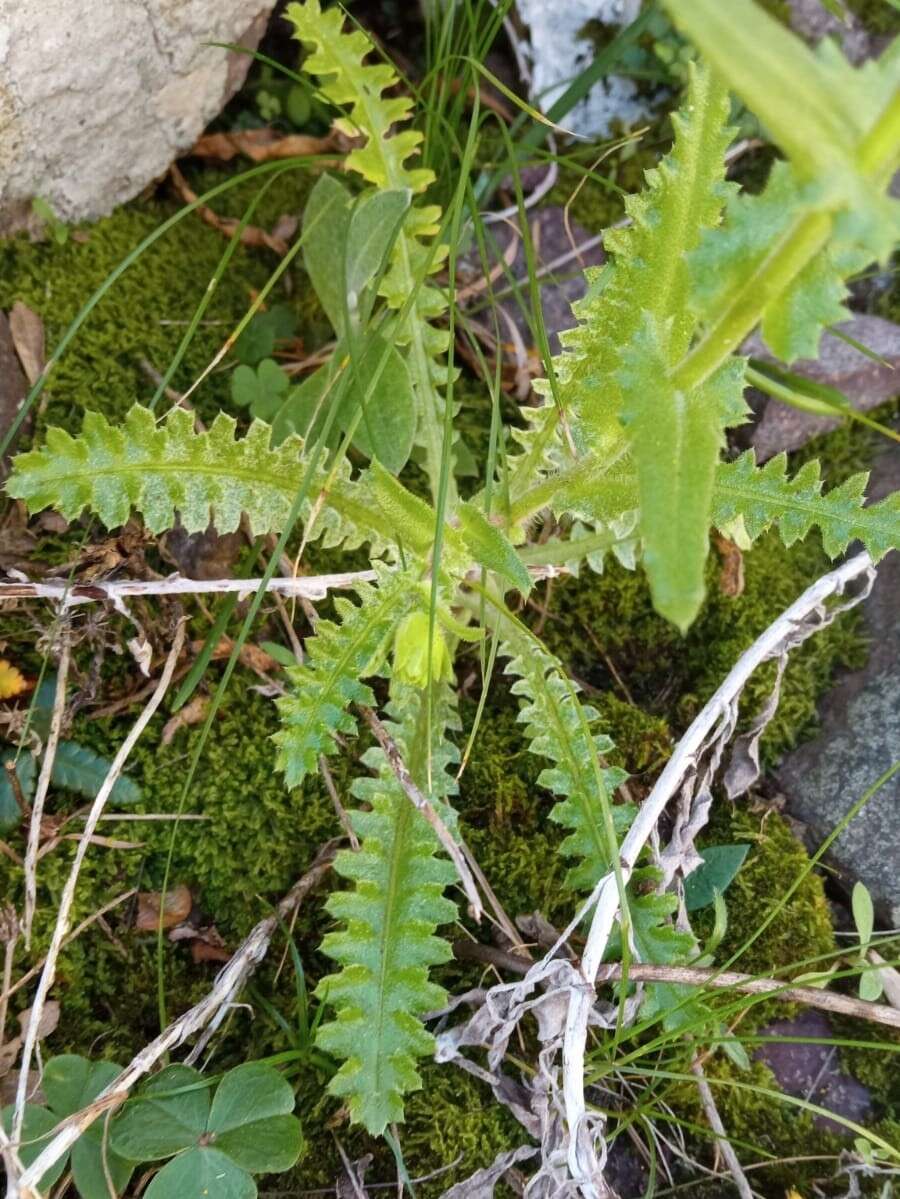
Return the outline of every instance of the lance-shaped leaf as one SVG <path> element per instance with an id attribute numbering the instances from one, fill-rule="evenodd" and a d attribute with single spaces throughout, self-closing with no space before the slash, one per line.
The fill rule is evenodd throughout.
<path id="1" fill-rule="evenodd" d="M 622 442 L 618 373 L 623 352 L 627 352 L 640 332 L 644 313 L 653 314 L 663 326 L 671 320 L 669 350 L 675 361 L 687 350 L 696 322 L 685 301 L 688 287 L 687 254 L 698 246 L 702 230 L 716 225 L 732 186 L 724 182 L 724 155 L 734 133 L 728 125 L 729 99 L 725 85 L 701 65 L 692 68 L 684 104 L 673 120 L 675 139 L 671 152 L 653 169 L 646 172 L 646 188 L 625 201 L 631 224 L 605 234 L 605 247 L 614 257 L 614 265 L 593 278 L 587 294 L 574 308 L 579 323 L 562 337 L 565 351 L 554 360 L 560 399 L 566 413 L 577 417 L 575 435 L 603 459 L 614 457 Z"/>
<path id="2" fill-rule="evenodd" d="M 823 494 L 819 462 L 809 461 L 792 477 L 787 476 L 787 455 L 781 454 L 757 468 L 753 451 L 748 451 L 736 460 L 719 466 L 715 483 L 712 517 L 717 527 L 724 529 L 739 518 L 747 535 L 753 540 L 771 526 L 776 525 L 784 544 L 790 545 L 807 535 L 812 528 L 820 529 L 825 550 L 832 558 L 838 556 L 855 540 L 860 541 L 876 562 L 891 549 L 900 549 L 900 491 L 877 503 L 864 507 L 867 473 L 857 474 Z"/>
<path id="3" fill-rule="evenodd" d="M 352 792 L 371 807 L 353 812 L 350 818 L 362 844 L 358 852 L 342 851 L 335 861 L 335 871 L 355 884 L 354 890 L 334 893 L 327 903 L 328 911 L 343 923 L 341 930 L 327 935 L 321 948 L 343 968 L 321 981 L 316 993 L 337 1009 L 337 1019 L 320 1027 L 316 1044 L 345 1062 L 329 1085 L 330 1092 L 348 1100 L 351 1117 L 379 1136 L 390 1122 L 403 1119 L 403 1096 L 422 1085 L 415 1061 L 433 1051 L 433 1039 L 422 1026 L 420 1014 L 444 1003 L 445 991 L 429 980 L 429 968 L 450 958 L 450 945 L 434 934 L 437 927 L 456 918 L 456 906 L 442 894 L 457 875 L 451 863 L 434 855 L 440 848 L 435 832 L 403 791 L 380 747 L 367 752 L 364 762 L 378 772 L 376 778 L 356 780 Z M 457 724 L 445 688 L 436 688 L 431 722 L 430 777 L 429 787 L 428 719 L 426 693 L 393 681 L 388 730 L 414 779 L 452 830 L 455 821 L 446 799 L 456 788 L 448 768 L 458 760 L 458 750 L 445 739 L 445 728 Z"/>
<path id="4" fill-rule="evenodd" d="M 113 428 L 102 414 L 87 412 L 81 435 L 75 438 L 59 428 L 49 428 L 44 447 L 16 456 L 6 488 L 9 494 L 26 502 L 31 512 L 52 506 L 73 520 L 86 510 L 96 514 L 108 528 L 123 524 L 134 509 L 154 533 L 173 527 L 177 515 L 190 533 L 205 530 L 212 520 L 220 533 L 234 530 L 245 512 L 254 534 L 281 530 L 288 519 L 307 466 L 300 437 L 289 437 L 274 449 L 270 444 L 271 428 L 255 420 L 244 437 L 235 439 L 236 423 L 230 416 L 218 414 L 208 431 L 194 432 L 192 414 L 175 407 L 160 425 L 151 410 L 135 404 L 121 428 Z M 367 540 L 376 554 L 395 541 L 397 528 L 364 483 L 351 483 L 349 462 L 344 461 L 335 468 L 329 480 L 326 504 L 315 503 L 325 476 L 319 471 L 308 491 L 300 516 L 315 523 L 307 531 L 307 540 L 321 537 L 324 547 L 355 548 Z"/>
<path id="5" fill-rule="evenodd" d="M 733 423 L 742 406 L 744 360 L 728 361 L 707 383 L 686 393 L 676 388 L 666 376 L 668 356 L 663 346 L 669 330 L 660 330 L 648 316 L 618 375 L 623 395 L 623 416 L 637 470 L 645 564 L 656 609 L 684 631 L 695 618 L 704 596 L 704 565 L 708 551 L 710 514 L 716 469 L 723 440 L 722 423 Z"/>
<path id="6" fill-rule="evenodd" d="M 628 829 L 636 811 L 633 806 L 613 803 L 615 790 L 627 776 L 621 770 L 601 766 L 600 756 L 609 753 L 614 747 L 609 737 L 595 731 L 597 712 L 579 701 L 577 685 L 567 676 L 560 662 L 533 636 L 507 622 L 501 653 L 509 658 L 505 673 L 516 678 L 511 691 L 524 699 L 518 718 L 525 726 L 530 751 L 553 763 L 539 775 L 539 783 L 560 798 L 549 816 L 569 831 L 559 852 L 573 863 L 566 876 L 566 885 L 577 891 L 589 890 L 612 866 L 613 858 L 606 818 L 608 813 L 617 841 Z"/>

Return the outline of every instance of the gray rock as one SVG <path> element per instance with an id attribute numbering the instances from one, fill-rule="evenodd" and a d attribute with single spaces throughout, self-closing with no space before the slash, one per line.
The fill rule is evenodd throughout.
<path id="1" fill-rule="evenodd" d="M 813 360 L 801 360 L 791 365 L 791 370 L 813 381 L 837 388 L 861 411 L 868 411 L 900 392 L 900 326 L 876 316 L 860 315 L 836 327 L 883 358 L 882 363 L 862 353 L 838 337 L 825 333 L 822 338 L 820 358 Z M 781 402 L 768 401 L 765 405 L 761 419 L 752 428 L 750 441 L 756 450 L 758 461 L 763 462 L 780 452 L 797 449 L 811 439 L 837 427 L 840 422 L 808 414 Z M 771 362 L 776 361 L 763 344 L 759 334 L 755 332 L 742 347 L 745 354 Z"/>
<path id="2" fill-rule="evenodd" d="M 190 147 L 203 128 L 243 81 L 251 57 L 214 47 L 209 42 L 238 43 L 253 49 L 263 32 L 273 0 L 66 0 L 66 4 L 48 7 L 45 0 L 0 0 L 0 234 L 29 225 L 33 197 L 44 198 L 64 222 L 97 218 L 133 196 L 165 171 L 177 154 Z"/>
<path id="3" fill-rule="evenodd" d="M 839 1068 L 839 1049 L 835 1046 L 787 1041 L 762 1045 L 753 1055 L 769 1067 L 782 1090 L 793 1097 L 803 1098 L 844 1118 L 858 1123 L 864 1121 L 872 1106 L 869 1090 L 854 1078 L 842 1073 Z M 776 1022 L 762 1029 L 760 1035 L 768 1037 L 828 1039 L 834 1035 L 829 1022 L 820 1011 L 807 1010 L 794 1019 Z M 839 1122 L 816 1114 L 813 1122 L 824 1131 L 847 1134 L 848 1130 Z"/>
<path id="4" fill-rule="evenodd" d="M 606 258 L 597 239 L 575 220 L 566 220 L 565 210 L 560 206 L 549 206 L 528 217 L 537 268 L 541 273 L 540 292 L 543 321 L 552 354 L 560 352 L 559 332 L 577 324 L 571 309 L 573 303 L 584 296 L 587 286 L 583 273 L 586 268 L 602 265 Z M 493 290 L 499 295 L 501 307 L 516 327 L 527 349 L 536 350 L 535 338 L 522 309 L 530 304 L 527 262 L 523 242 L 517 231 L 504 222 L 494 225 L 491 232 L 496 253 L 491 266 L 499 266 L 501 257 L 507 262 L 493 282 Z M 460 263 L 462 284 L 474 284 L 483 277 L 483 268 L 475 249 L 468 253 Z M 508 331 L 501 323 L 501 340 L 510 341 Z M 515 280 L 518 294 L 508 294 L 511 280 Z"/>
<path id="5" fill-rule="evenodd" d="M 827 10 L 820 0 L 789 0 L 790 22 L 795 31 L 814 44 L 818 43 L 824 36 L 832 37 L 841 44 L 849 60 L 856 64 L 872 56 L 881 48 L 876 44 L 880 39 L 873 39 L 866 31 L 861 20 L 854 14 L 845 9 L 845 20 Z"/>
<path id="6" fill-rule="evenodd" d="M 871 647 L 866 668 L 845 675 L 822 703 L 820 710 L 822 725 L 819 737 L 787 755 L 776 774 L 786 798 L 788 811 L 807 826 L 811 844 L 819 844 L 837 826 L 852 806 L 900 756 L 900 554 L 892 552 L 879 565 L 877 582 L 863 610 Z M 891 927 L 900 926 L 900 774 L 896 775 L 872 797 L 831 848 L 830 859 L 848 890 L 858 878 L 871 890 L 879 916 Z M 870 494 L 874 501 L 900 488 L 900 447 L 895 446 L 881 454 L 873 470 Z"/>

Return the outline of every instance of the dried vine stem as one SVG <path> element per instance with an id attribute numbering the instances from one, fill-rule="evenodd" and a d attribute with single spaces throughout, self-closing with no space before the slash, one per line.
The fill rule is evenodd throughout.
<path id="1" fill-rule="evenodd" d="M 226 1009 L 264 957 L 280 920 L 284 920 L 321 881 L 330 869 L 340 841 L 332 840 L 322 847 L 313 864 L 279 903 L 275 912 L 257 924 L 216 978 L 213 988 L 206 996 L 172 1023 L 156 1038 L 135 1056 L 129 1064 L 92 1104 L 62 1121 L 48 1144 L 16 1181 L 11 1175 L 7 1199 L 34 1199 L 36 1183 L 63 1155 L 95 1120 L 118 1107 L 126 1100 L 131 1089 L 165 1054 L 181 1045 L 196 1032 L 206 1027 L 222 1010 Z"/>
<path id="2" fill-rule="evenodd" d="M 71 641 L 68 621 L 63 617 L 60 622 L 60 638 L 61 644 L 56 689 L 49 731 L 43 754 L 40 772 L 31 809 L 24 867 L 25 900 L 23 930 L 26 948 L 30 948 L 32 923 L 36 905 L 38 852 L 40 845 L 44 805 L 48 791 L 65 713 L 65 701 L 71 655 Z"/>
<path id="3" fill-rule="evenodd" d="M 58 912 L 45 962 L 31 1007 L 29 1021 L 25 1032 L 12 1127 L 12 1139 L 14 1143 L 20 1142 L 28 1085 L 28 1074 L 37 1039 L 41 1016 L 50 989 L 54 981 L 59 954 L 70 926 L 71 913 L 80 871 L 90 843 L 106 803 L 135 745 L 163 699 L 171 681 L 185 639 L 185 622 L 181 621 L 178 626 L 157 687 L 118 751 L 92 804 L 60 899 Z M 11 1197 L 19 1194 L 15 1178 L 9 1179 L 9 1193 Z"/>
<path id="4" fill-rule="evenodd" d="M 620 868 L 626 883 L 668 804 L 694 774 L 705 753 L 733 732 L 739 699 L 750 677 L 762 663 L 781 656 L 785 647 L 813 634 L 827 618 L 827 600 L 844 594 L 859 579 L 865 583 L 856 601 L 869 592 L 876 573 L 868 553 L 859 554 L 815 582 L 772 624 L 742 656 L 684 735 L 636 817 L 620 848 Z M 595 998 L 595 987 L 608 941 L 619 912 L 619 894 L 615 874 L 611 872 L 600 881 L 592 894 L 596 904 L 582 960 L 582 973 L 587 986 L 569 991 L 563 1050 L 563 1092 L 569 1137 L 567 1158 L 570 1173 L 585 1199 L 601 1199 L 608 1191 L 602 1180 L 602 1169 L 596 1153 L 593 1136 L 583 1134 L 589 1126 L 584 1091 L 584 1059 L 588 1025 Z"/>
<path id="5" fill-rule="evenodd" d="M 721 1152 L 741 1199 L 754 1199 L 754 1194 L 748 1183 L 740 1162 L 728 1138 L 711 1089 L 706 1079 L 700 1059 L 697 1056 L 691 1065 L 691 1071 L 695 1075 L 701 1103 L 714 1136 L 716 1145 Z"/>
<path id="6" fill-rule="evenodd" d="M 0 582 L 0 600 L 39 598 L 51 600 L 59 604 L 61 612 L 80 604 L 96 602 L 111 602 L 115 607 L 131 597 L 237 593 L 241 596 L 250 595 L 259 590 L 263 582 L 262 578 L 196 580 L 174 574 L 166 578 L 154 580 L 99 580 L 83 583 L 59 580 L 32 581 L 23 576 Z M 365 570 L 312 576 L 275 576 L 267 581 L 265 591 L 311 601 L 321 601 L 332 590 L 352 589 L 358 582 L 373 582 L 377 577 L 374 571 Z M 565 566 L 537 565 L 528 569 L 534 579 L 550 578 L 572 573 Z M 7 573 L 18 576 L 20 572 Z"/>
<path id="7" fill-rule="evenodd" d="M 63 610 L 79 604 L 106 601 L 120 603 L 127 597 L 167 595 L 236 593 L 250 595 L 259 590 L 263 580 L 259 578 L 195 580 L 176 574 L 160 580 L 135 580 L 93 581 L 89 583 L 73 583 L 67 580 L 32 581 L 24 578 L 0 582 L 0 599 L 45 598 L 58 602 Z M 360 581 L 372 581 L 376 577 L 374 571 L 360 571 L 312 576 L 272 577 L 266 584 L 266 591 L 313 600 L 323 600 L 330 590 L 350 588 Z"/>
<path id="8" fill-rule="evenodd" d="M 796 986 L 785 980 L 758 977 L 746 973 L 708 968 L 661 965 L 650 963 L 632 963 L 627 970 L 627 979 L 633 982 L 664 983 L 729 990 L 764 996 L 773 996 L 786 1002 L 799 1003 L 822 1010 L 900 1029 L 900 1011 L 891 1005 L 876 1003 L 820 988 Z M 458 960 L 473 961 L 523 975 L 527 973 L 529 963 L 517 955 L 479 942 L 456 940 L 452 946 L 454 955 Z M 620 981 L 625 973 L 621 963 L 605 963 L 598 972 L 596 982 L 600 984 Z"/>

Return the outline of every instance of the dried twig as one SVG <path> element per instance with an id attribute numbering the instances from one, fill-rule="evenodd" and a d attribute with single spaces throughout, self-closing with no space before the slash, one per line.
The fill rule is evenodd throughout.
<path id="1" fill-rule="evenodd" d="M 583 1199 L 605 1199 L 611 1193 L 602 1175 L 606 1156 L 602 1113 L 587 1111 L 584 1092 L 584 1062 L 588 1023 L 614 1027 L 619 1017 L 614 1005 L 597 1002 L 596 983 L 610 979 L 609 967 L 601 966 L 610 934 L 619 916 L 620 893 L 615 873 L 610 871 L 597 885 L 543 959 L 532 966 L 521 982 L 500 984 L 486 992 L 484 1004 L 467 1023 L 438 1035 L 437 1061 L 453 1060 L 472 1073 L 481 1069 L 460 1053 L 466 1045 L 487 1046 L 490 1071 L 485 1077 L 501 1100 L 504 1083 L 499 1069 L 511 1035 L 525 1014 L 538 1010 L 541 1047 L 527 1110 L 520 1103 L 512 1109 L 530 1133 L 542 1139 L 540 1184 L 559 1189 L 576 1187 Z M 741 692 L 757 667 L 768 659 L 778 659 L 868 593 L 875 575 L 869 555 L 862 553 L 815 583 L 763 633 L 739 661 L 688 730 L 639 811 L 620 848 L 619 872 L 627 883 L 647 842 L 655 836 L 658 822 L 672 798 L 681 795 L 682 834 L 675 861 L 676 870 L 687 859 L 691 835 L 702 826 L 709 808 L 694 803 L 699 791 L 704 798 L 736 723 Z M 559 951 L 592 908 L 593 916 L 580 967 L 557 957 Z M 625 1020 L 632 1020 L 640 1004 L 639 994 L 626 1000 Z M 651 966 L 635 963 L 628 976 L 635 981 Z M 821 991 L 797 997 L 822 1004 Z M 562 1094 L 557 1079 L 559 1050 L 562 1056 Z M 735 978 L 719 974 L 723 987 L 735 984 Z M 776 982 L 775 990 L 786 996 L 789 989 Z M 828 602 L 845 595 L 842 606 Z"/>
<path id="2" fill-rule="evenodd" d="M 23 929 L 26 948 L 30 948 L 32 922 L 36 905 L 36 874 L 45 799 L 48 792 L 64 717 L 66 692 L 71 655 L 71 643 L 67 621 L 63 618 L 60 623 L 60 638 L 61 646 L 56 689 L 48 737 L 44 747 L 40 773 L 37 783 L 32 806 L 24 864 L 25 903 Z"/>
<path id="3" fill-rule="evenodd" d="M 360 844 L 347 813 L 342 803 L 336 787 L 325 755 L 320 755 L 318 761 L 320 773 L 340 824 L 348 839 L 352 848 L 355 852 L 360 848 Z"/>
<path id="4" fill-rule="evenodd" d="M 691 1063 L 691 1069 L 697 1079 L 698 1092 L 705 1114 L 716 1139 L 716 1144 L 724 1158 L 741 1199 L 754 1199 L 754 1194 L 748 1183 L 738 1158 L 728 1139 L 711 1090 L 707 1081 L 699 1057 Z"/>
<path id="5" fill-rule="evenodd" d="M 625 972 L 621 963 L 609 963 L 601 966 L 597 973 L 596 984 L 620 981 L 624 976 L 631 982 L 654 982 L 737 991 L 746 994 L 771 996 L 785 1002 L 800 1003 L 836 1014 L 852 1017 L 900 1029 L 900 1011 L 889 1005 L 870 1002 L 821 988 L 794 986 L 788 981 L 771 978 L 761 978 L 741 972 L 721 971 L 711 968 L 672 966 L 633 962 Z M 514 954 L 477 942 L 458 940 L 452 944 L 454 956 L 459 959 L 473 961 L 524 975 L 528 972 L 528 962 Z"/>
<path id="6" fill-rule="evenodd" d="M 135 1056 L 129 1064 L 92 1104 L 60 1122 L 51 1140 L 18 1179 L 19 1190 L 8 1193 L 8 1199 L 25 1199 L 25 1193 L 64 1155 L 85 1129 L 103 1114 L 120 1106 L 128 1097 L 129 1091 L 165 1055 L 214 1020 L 220 1011 L 225 1010 L 264 957 L 280 920 L 284 920 L 328 872 L 339 842 L 331 841 L 324 846 L 313 864 L 282 900 L 274 913 L 257 924 L 217 977 L 211 992 L 177 1019 Z"/>
<path id="7" fill-rule="evenodd" d="M 362 714 L 382 749 L 389 764 L 405 794 L 430 825 L 456 868 L 475 920 L 479 921 L 483 912 L 481 897 L 461 848 L 438 814 L 430 800 L 417 786 L 403 760 L 396 744 L 374 712 L 369 707 L 361 707 Z"/>
<path id="8" fill-rule="evenodd" d="M 786 644 L 792 645 L 815 632 L 827 618 L 826 603 L 832 596 L 844 594 L 853 583 L 862 579 L 866 585 L 859 598 L 869 590 L 875 573 L 869 555 L 863 552 L 826 575 L 806 590 L 746 651 L 682 738 L 647 799 L 642 805 L 620 849 L 620 871 L 627 883 L 640 854 L 671 799 L 691 782 L 705 753 L 710 750 L 717 760 L 736 723 L 738 701 L 751 675 L 765 661 L 781 657 Z M 568 1160 L 571 1177 L 577 1181 L 584 1199 L 603 1199 L 602 1171 L 586 1111 L 584 1088 L 584 1058 L 588 1026 L 595 999 L 594 987 L 610 935 L 619 913 L 620 896 L 615 872 L 609 872 L 595 887 L 592 897 L 596 904 L 582 960 L 582 975 L 590 985 L 570 991 L 563 1050 L 563 1088 L 569 1136 Z"/>
<path id="9" fill-rule="evenodd" d="M 59 602 L 64 610 L 79 604 L 105 601 L 120 602 L 124 597 L 238 592 L 239 596 L 251 595 L 260 589 L 262 578 L 194 580 L 176 574 L 160 580 L 137 580 L 93 581 L 89 583 L 74 583 L 64 580 L 0 582 L 0 599 L 45 598 Z M 360 581 L 371 581 L 377 578 L 373 570 L 314 576 L 273 577 L 266 583 L 266 591 L 318 600 L 324 599 L 330 590 L 350 588 Z"/>
<path id="10" fill-rule="evenodd" d="M 12 1138 L 17 1144 L 21 1137 L 30 1063 L 36 1043 L 41 1015 L 50 989 L 54 981 L 59 954 L 68 931 L 78 878 L 91 839 L 95 834 L 100 815 L 135 745 L 165 696 L 184 642 L 185 626 L 183 620 L 177 626 L 172 646 L 156 689 L 119 749 L 93 802 L 61 896 L 55 925 L 30 1012 L 30 1018 L 25 1032 L 12 1128 Z M 10 1179 L 10 1196 L 17 1195 L 15 1180 Z M 31 1182 L 41 1177 L 39 1172 Z"/>

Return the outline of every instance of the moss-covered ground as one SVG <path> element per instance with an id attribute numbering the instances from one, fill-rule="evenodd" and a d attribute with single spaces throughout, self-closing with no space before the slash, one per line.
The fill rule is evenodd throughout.
<path id="1" fill-rule="evenodd" d="M 655 616 L 643 578 L 610 560 L 602 576 L 588 573 L 543 587 L 527 614 L 600 710 L 638 799 L 652 782 L 674 741 L 752 639 L 828 565 L 815 538 L 786 551 L 773 536 L 744 556 L 745 586 L 740 596 L 726 595 L 719 556 L 710 555 L 707 605 L 686 638 Z M 274 705 L 254 689 L 259 680 L 241 667 L 233 679 L 186 797 L 187 820 L 108 824 L 103 833 L 138 843 L 133 849 L 94 847 L 87 858 L 73 918 L 80 921 L 119 893 L 160 887 L 171 847 L 173 882 L 189 884 L 202 914 L 232 949 L 310 864 L 324 841 L 340 832 L 331 799 L 318 779 L 288 793 L 273 768 Z M 154 390 L 141 362 L 165 369 L 226 245 L 221 234 L 189 215 L 137 260 L 95 310 L 50 379 L 38 414 L 36 436 L 51 422 L 76 429 L 87 407 L 118 417 Z M 537 910 L 556 922 L 572 913 L 557 849 L 562 833 L 547 817 L 553 800 L 536 784 L 541 764 L 527 753 L 513 698 L 498 672 L 461 786 L 459 808 L 464 835 L 507 912 L 513 916 Z M 135 933 L 130 902 L 92 926 L 63 951 L 58 987 L 64 1017 L 46 1048 L 125 1060 L 159 1030 L 158 979 L 170 1017 L 208 990 L 217 966 L 193 963 L 187 947 L 164 942 L 160 959 L 154 935 Z M 133 203 L 60 245 L 16 239 L 0 244 L 0 309 L 22 299 L 42 316 L 51 349 L 97 285 L 145 237 L 176 210 L 172 200 L 158 194 Z M 450 1067 L 424 1066 L 424 1089 L 410 1098 L 400 1138 L 406 1165 L 413 1178 L 454 1163 L 451 1169 L 416 1192 L 428 1198 L 525 1138 L 480 1082 Z M 728 927 L 716 959 L 724 961 L 744 945 L 808 863 L 807 854 L 779 814 L 718 803 L 706 843 L 749 842 L 751 855 L 727 895 Z M 294 1075 L 311 1150 L 290 1177 L 272 1181 L 271 1192 L 293 1194 L 335 1184 L 342 1148 L 351 1158 L 373 1152 L 370 1179 L 387 1180 L 395 1171 L 391 1151 L 354 1130 L 324 1092 L 327 1070 L 299 1052 Z M 743 1087 L 748 1082 L 773 1085 L 761 1064 L 745 1075 L 718 1054 L 709 1069 L 724 1079 L 719 1103 L 734 1137 L 777 1159 L 838 1152 L 846 1142 L 815 1131 L 808 1116 Z M 866 650 L 852 614 L 794 653 L 785 678 L 781 706 L 763 741 L 769 763 L 814 728 L 816 701 L 838 668 L 859 663 Z M 234 1010 L 216 1047 L 216 1066 L 298 1047 L 295 976 L 280 935 L 245 1007 Z M 736 967 L 764 975 L 837 950 L 822 878 L 812 871 L 769 927 L 739 956 Z M 264 251 L 239 249 L 172 384 L 183 390 L 198 376 L 270 274 L 276 261 Z M 144 796 L 135 812 L 171 816 L 178 804 L 199 729 L 185 729 L 161 746 L 165 711 L 151 723 L 128 767 Z M 613 187 L 588 183 L 572 212 L 591 230 L 614 220 L 645 163 L 640 152 L 622 157 L 609 173 Z M 882 1136 L 897 1135 L 900 1099 L 889 1068 L 870 1050 L 848 1051 L 847 1064 L 874 1089 Z M 42 862 L 33 958 L 40 957 L 74 847 L 65 839 Z M 312 349 L 328 334 L 300 266 L 293 266 L 272 297 L 296 311 L 301 339 Z M 330 924 L 317 894 L 303 904 L 291 934 L 311 983 L 325 967 L 316 947 Z M 282 213 L 298 213 L 311 182 L 307 173 L 287 172 L 270 187 L 253 220 L 269 228 Z M 815 446 L 835 482 L 867 460 L 869 436 L 850 428 Z M 21 607 L 4 614 L 0 639 L 30 667 L 39 615 Z M 92 720 L 88 708 L 77 717 L 70 736 L 106 754 L 115 750 L 128 719 Z M 490 417 L 487 395 L 474 380 L 462 381 L 464 433 L 477 453 Z M 204 418 L 230 405 L 228 372 L 214 372 L 194 397 Z M 794 1163 L 770 1169 L 760 1187 L 773 1196 L 817 1173 Z M 127 658 L 108 654 L 101 679 L 118 696 L 134 671 Z M 700 1123 L 693 1094 L 675 1084 L 663 1098 L 682 1120 Z M 0 893 L 18 904 L 22 894 L 21 871 L 0 856 Z M 214 201 L 222 215 L 241 216 L 255 185 L 245 185 Z M 438 973 L 452 990 L 478 984 L 479 972 L 453 962 Z M 346 800 L 358 746 L 331 766 L 337 790 Z M 60 562 L 85 530 L 76 528 L 67 540 L 45 533 L 47 556 Z M 76 651 L 75 684 L 87 681 L 94 647 L 87 637 Z M 204 637 L 217 608 L 191 609 L 191 637 Z M 747 690 L 746 709 L 754 710 L 767 693 L 773 677 L 765 672 Z M 781 1008 L 770 1003 L 750 1011 L 740 1026 L 747 1033 Z M 76 811 L 79 801 L 62 793 L 50 805 L 58 816 Z M 477 693 L 463 701 L 464 737 L 475 715 Z M 198 191 L 220 178 L 203 171 L 191 180 Z M 556 200 L 569 198 L 574 182 L 564 173 Z M 113 617 L 108 631 L 121 637 L 125 628 Z M 205 688 L 214 686 L 219 667 L 212 667 Z"/>

